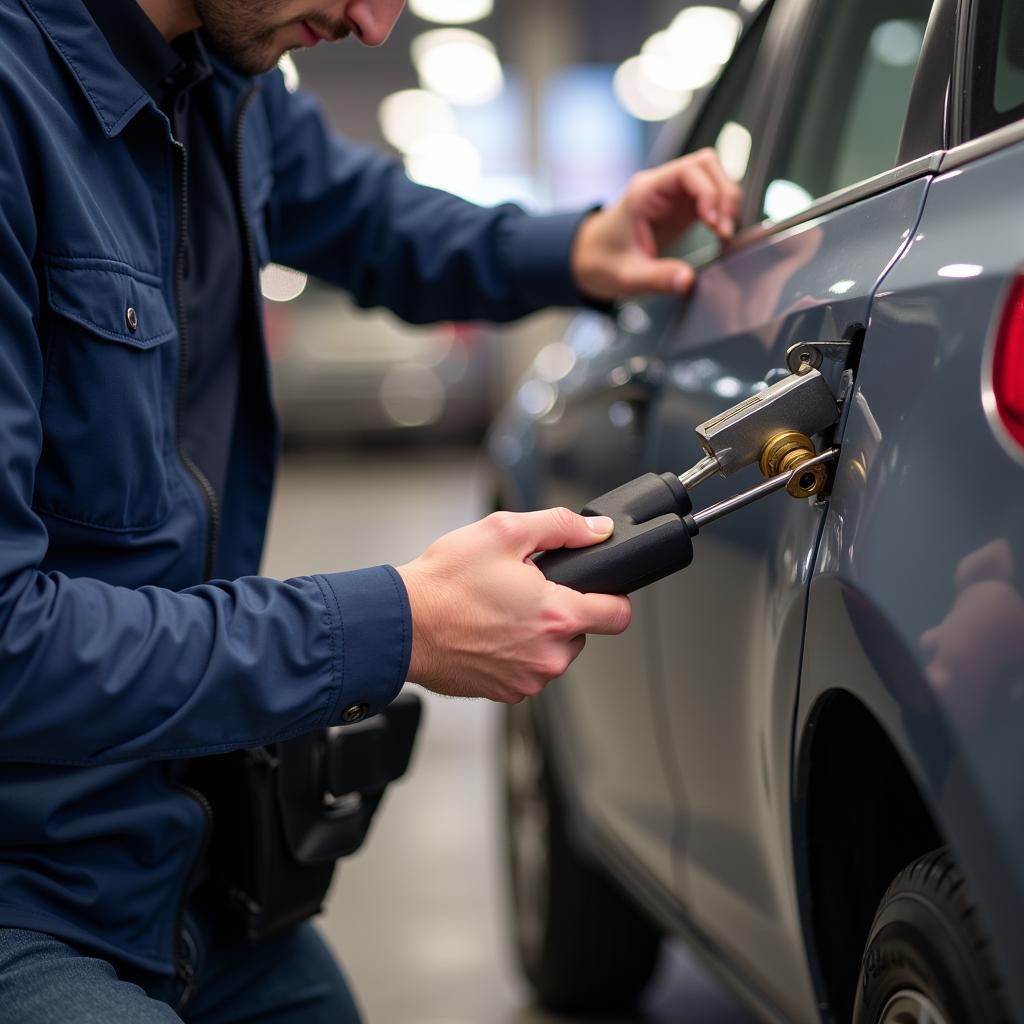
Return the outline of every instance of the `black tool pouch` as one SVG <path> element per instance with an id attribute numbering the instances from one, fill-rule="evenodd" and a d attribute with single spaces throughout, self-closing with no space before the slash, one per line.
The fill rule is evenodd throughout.
<path id="1" fill-rule="evenodd" d="M 284 742 L 193 762 L 187 781 L 205 795 L 212 805 L 214 824 L 205 891 L 248 942 L 256 943 L 320 912 L 338 859 L 356 851 L 363 843 L 387 785 L 406 773 L 421 715 L 420 698 L 403 693 L 380 714 L 356 724 L 322 730 Z"/>

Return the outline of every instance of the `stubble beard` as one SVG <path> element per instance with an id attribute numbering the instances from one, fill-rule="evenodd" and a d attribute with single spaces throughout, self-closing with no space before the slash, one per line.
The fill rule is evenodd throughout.
<path id="1" fill-rule="evenodd" d="M 282 25 L 273 23 L 271 15 L 274 9 L 281 6 L 281 0 L 193 0 L 196 11 L 215 46 L 239 72 L 248 75 L 260 74 L 272 69 L 282 54 L 276 52 L 275 37 Z"/>
<path id="2" fill-rule="evenodd" d="M 282 0 L 193 0 L 196 11 L 215 46 L 239 72 L 249 75 L 257 75 L 271 70 L 283 54 L 275 40 L 277 33 L 288 23 L 274 22 L 273 13 L 282 6 Z M 321 14 L 311 12 L 304 20 L 315 27 L 328 39 L 341 40 L 352 33 L 345 24 L 332 24 Z"/>

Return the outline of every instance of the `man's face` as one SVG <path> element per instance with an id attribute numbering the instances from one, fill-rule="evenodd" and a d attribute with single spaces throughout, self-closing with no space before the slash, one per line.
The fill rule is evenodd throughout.
<path id="1" fill-rule="evenodd" d="M 406 0 L 194 0 L 195 9 L 217 47 L 244 73 L 257 74 L 271 69 L 286 50 L 312 46 L 321 41 L 333 41 L 353 35 L 366 45 L 377 46 L 386 40 Z"/>

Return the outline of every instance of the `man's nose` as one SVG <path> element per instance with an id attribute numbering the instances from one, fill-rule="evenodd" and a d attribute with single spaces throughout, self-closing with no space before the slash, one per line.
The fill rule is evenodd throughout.
<path id="1" fill-rule="evenodd" d="M 363 44 L 370 46 L 379 46 L 388 38 L 404 6 L 405 0 L 354 0 L 346 6 L 345 14 L 347 22 L 353 26 L 355 33 Z"/>

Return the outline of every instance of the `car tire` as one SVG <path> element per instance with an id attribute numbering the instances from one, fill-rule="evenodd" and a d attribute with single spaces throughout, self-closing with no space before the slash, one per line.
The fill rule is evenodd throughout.
<path id="1" fill-rule="evenodd" d="M 1011 1024 L 1001 997 L 999 978 L 988 953 L 988 945 L 961 873 L 948 849 L 943 847 L 918 858 L 896 876 L 881 902 L 872 925 L 861 964 L 853 1016 L 854 1024 L 965 1024 L 976 1021 L 992 1024 Z"/>
<path id="2" fill-rule="evenodd" d="M 513 906 L 514 935 L 522 968 L 542 1006 L 561 1012 L 617 1011 L 633 1007 L 655 970 L 660 948 L 660 932 L 595 864 L 580 856 L 568 835 L 563 799 L 557 788 L 534 709 L 528 701 L 507 709 L 503 763 L 507 862 Z"/>

